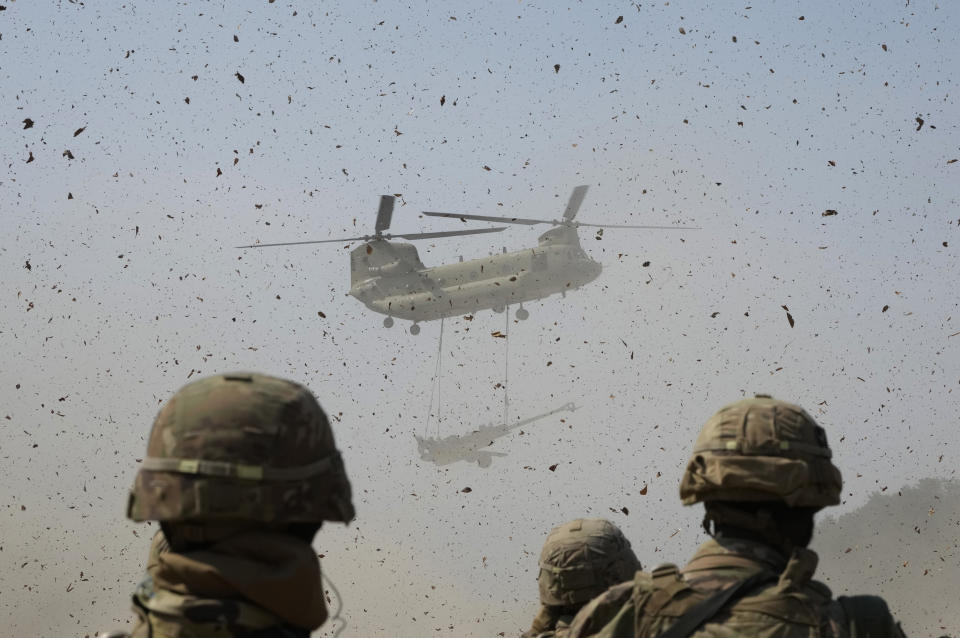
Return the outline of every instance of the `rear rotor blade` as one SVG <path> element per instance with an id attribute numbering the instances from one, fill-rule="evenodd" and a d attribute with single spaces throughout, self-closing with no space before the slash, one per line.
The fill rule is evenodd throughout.
<path id="1" fill-rule="evenodd" d="M 699 230 L 699 227 L 671 226 L 637 225 L 620 225 L 612 224 L 608 225 L 604 224 L 582 223 L 574 223 L 578 227 L 618 228 L 645 229 L 682 230 Z"/>
<path id="2" fill-rule="evenodd" d="M 405 234 L 390 235 L 387 237 L 394 238 L 392 237 L 407 239 L 422 239 L 446 237 L 467 235 L 491 233 L 504 231 L 506 227 L 498 227 L 496 228 L 479 229 L 473 230 L 449 231 L 423 233 Z"/>
<path id="3" fill-rule="evenodd" d="M 339 239 L 317 240 L 293 242 L 274 243 L 264 244 L 258 244 L 242 246 L 238 246 L 237 248 L 256 248 L 267 247 L 286 246 L 312 244 L 327 243 L 340 243 L 356 241 L 365 241 L 376 238 L 373 236 L 364 236 L 362 237 L 345 238 Z"/>
<path id="4" fill-rule="evenodd" d="M 429 216 L 468 220 L 486 221 L 527 225 L 544 224 L 542 223 L 553 224 L 556 222 L 550 220 L 532 219 L 526 218 L 490 216 L 466 214 L 459 214 L 435 212 L 423 212 L 422 214 Z"/>
<path id="5" fill-rule="evenodd" d="M 577 213 L 583 201 L 588 189 L 588 185 L 580 185 L 582 186 L 575 187 L 563 215 L 563 219 L 566 221 L 571 221 Z"/>
<path id="6" fill-rule="evenodd" d="M 329 243 L 344 243 L 356 241 L 370 241 L 389 240 L 394 238 L 411 239 L 423 239 L 502 232 L 506 227 L 469 230 L 418 233 L 371 235 L 358 237 L 321 240 L 245 245 L 236 248 L 254 248 L 301 245 Z"/>
<path id="7" fill-rule="evenodd" d="M 379 208 L 375 224 L 375 233 L 380 234 L 390 227 L 395 200 L 395 197 L 391 195 L 381 195 Z"/>

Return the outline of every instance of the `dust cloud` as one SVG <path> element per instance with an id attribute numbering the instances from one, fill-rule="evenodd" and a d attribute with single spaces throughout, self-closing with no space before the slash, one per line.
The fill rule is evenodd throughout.
<path id="1" fill-rule="evenodd" d="M 761 391 L 802 405 L 823 425 L 845 480 L 843 506 L 822 514 L 821 573 L 833 590 L 884 594 L 912 637 L 960 633 L 948 599 L 960 577 L 956 555 L 960 393 L 960 239 L 959 2 L 805 3 L 803 14 L 779 3 L 409 2 L 134 3 L 126 0 L 0 1 L 0 82 L 4 96 L 0 128 L 0 446 L 0 624 L 9 635 L 89 635 L 130 625 L 129 596 L 141 578 L 154 525 L 128 522 L 124 507 L 156 411 L 182 384 L 210 374 L 253 369 L 308 385 L 329 414 L 354 491 L 355 523 L 323 526 L 314 543 L 350 636 L 510 636 L 527 627 L 537 606 L 537 556 L 550 528 L 574 517 L 607 517 L 623 529 L 643 565 L 685 561 L 703 539 L 700 508 L 682 508 L 676 489 L 699 427 L 722 405 Z M 241 250 L 238 246 L 335 240 L 377 233 L 383 196 L 395 203 L 387 232 L 417 237 L 396 242 L 399 259 L 367 266 L 424 265 L 405 275 L 426 285 L 507 253 L 533 257 L 544 230 L 569 250 L 580 284 L 516 304 L 414 323 L 352 293 L 352 257 L 365 258 L 362 240 Z M 542 225 L 562 218 L 574 187 L 590 185 L 575 217 L 584 227 Z M 540 226 L 486 220 L 534 219 Z"/>
<path id="2" fill-rule="evenodd" d="M 836 517 L 825 515 L 818 522 L 812 546 L 820 556 L 819 578 L 831 587 L 835 595 L 883 594 L 909 634 L 954 634 L 960 625 L 960 612 L 956 605 L 956 577 L 960 570 L 960 480 L 924 479 L 900 489 L 874 492 L 861 507 Z"/>

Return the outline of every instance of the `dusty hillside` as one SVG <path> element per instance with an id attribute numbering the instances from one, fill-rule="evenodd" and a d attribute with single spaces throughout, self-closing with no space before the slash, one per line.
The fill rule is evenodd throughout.
<path id="1" fill-rule="evenodd" d="M 834 519 L 826 518 L 820 522 L 813 545 L 821 556 L 820 577 L 839 595 L 845 593 L 883 593 L 910 636 L 956 636 L 960 631 L 960 611 L 957 607 L 957 575 L 960 564 L 960 481 L 952 480 L 925 479 L 898 492 L 875 492 L 863 507 Z"/>

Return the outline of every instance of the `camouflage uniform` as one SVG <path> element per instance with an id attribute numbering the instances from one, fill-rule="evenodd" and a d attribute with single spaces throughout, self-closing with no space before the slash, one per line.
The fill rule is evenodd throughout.
<path id="1" fill-rule="evenodd" d="M 260 374 L 230 374 L 201 379 L 182 388 L 162 408 L 153 425 L 147 451 L 130 494 L 128 516 L 134 521 L 157 520 L 163 529 L 154 536 L 147 565 L 147 577 L 132 596 L 138 620 L 131 634 L 135 638 L 305 637 L 327 619 L 319 562 L 310 542 L 323 521 L 349 522 L 354 516 L 350 486 L 327 419 L 312 393 L 296 383 Z"/>
<path id="2" fill-rule="evenodd" d="M 839 502 L 841 475 L 832 462 L 824 431 L 799 407 L 762 396 L 726 406 L 707 422 L 698 439 L 679 488 L 684 504 L 709 503 L 705 526 L 724 524 L 743 531 L 744 538 L 718 536 L 702 545 L 683 570 L 665 564 L 648 573 L 638 573 L 633 581 L 612 588 L 583 608 L 572 622 L 567 638 L 681 637 L 842 638 L 885 637 L 904 638 L 882 598 L 867 596 L 834 599 L 828 587 L 812 579 L 818 560 L 815 553 L 793 542 L 764 513 L 764 507 L 804 508 L 810 512 Z M 732 503 L 753 503 L 756 510 L 737 509 Z"/>
<path id="3" fill-rule="evenodd" d="M 521 638 L 563 638 L 572 619 L 582 605 L 611 585 L 628 580 L 641 566 L 627 540 L 617 526 L 603 519 L 577 519 L 554 528 L 548 536 L 540 555 L 538 580 L 541 608 L 528 631 Z"/>

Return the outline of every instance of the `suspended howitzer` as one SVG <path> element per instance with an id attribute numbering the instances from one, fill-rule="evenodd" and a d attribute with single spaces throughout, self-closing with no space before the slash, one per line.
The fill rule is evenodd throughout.
<path id="1" fill-rule="evenodd" d="M 459 461 L 476 462 L 480 468 L 490 467 L 494 456 L 506 456 L 506 453 L 483 449 L 494 444 L 496 440 L 523 426 L 528 425 L 562 411 L 574 411 L 578 408 L 570 401 L 550 411 L 509 424 L 485 425 L 469 433 L 461 435 L 450 435 L 442 438 L 422 437 L 414 434 L 421 459 L 439 465 L 446 465 Z"/>

